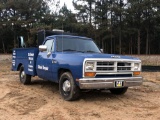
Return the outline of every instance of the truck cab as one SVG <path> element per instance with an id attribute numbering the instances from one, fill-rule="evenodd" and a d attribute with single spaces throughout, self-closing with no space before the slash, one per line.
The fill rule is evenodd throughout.
<path id="1" fill-rule="evenodd" d="M 19 74 L 20 80 L 23 84 L 30 84 L 32 76 L 37 76 L 44 79 L 50 80 L 50 81 L 59 83 L 59 89 L 60 93 L 64 100 L 70 101 L 79 98 L 82 89 L 106 89 L 110 90 L 114 94 L 123 94 L 127 91 L 128 87 L 134 86 L 138 86 L 142 84 L 142 76 L 140 75 L 141 69 L 141 61 L 137 58 L 126 56 L 111 54 L 106 54 L 102 53 L 95 43 L 91 38 L 65 34 L 61 34 L 55 34 L 47 36 L 44 38 L 42 45 L 38 45 L 38 48 L 19 48 L 13 49 L 12 70 L 20 70 Z"/>

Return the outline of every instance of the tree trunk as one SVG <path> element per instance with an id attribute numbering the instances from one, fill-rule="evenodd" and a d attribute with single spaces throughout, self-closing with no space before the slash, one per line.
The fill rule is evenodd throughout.
<path id="1" fill-rule="evenodd" d="M 132 47 L 132 37 L 130 38 L 129 47 L 129 54 L 133 55 L 132 54 L 132 50 L 133 52 Z"/>
<path id="2" fill-rule="evenodd" d="M 146 45 L 146 56 L 148 54 L 149 50 L 149 35 L 148 30 L 147 28 L 147 32 Z"/>
<path id="3" fill-rule="evenodd" d="M 119 35 L 120 33 L 119 38 L 119 54 L 121 54 L 122 50 L 121 46 L 122 47 L 121 43 L 121 39 L 122 35 L 121 36 L 122 32 L 121 33 L 122 29 L 122 24 L 121 26 L 122 22 L 122 14 L 120 10 L 120 28 Z M 121 5 L 122 1 L 123 0 L 120 0 L 120 9 L 122 9 L 122 3 Z"/>
<path id="4" fill-rule="evenodd" d="M 104 51 L 104 40 L 102 38 L 102 48 Z"/>
<path id="5" fill-rule="evenodd" d="M 15 31 L 13 31 L 14 33 L 14 48 L 16 48 L 16 40 Z"/>
<path id="6" fill-rule="evenodd" d="M 2 39 L 3 51 L 5 53 L 6 53 L 5 48 L 5 46 L 3 41 Z"/>
<path id="7" fill-rule="evenodd" d="M 91 22 L 92 14 L 92 2 L 90 0 L 89 5 L 89 13 L 90 11 L 89 15 L 90 13 L 89 20 L 90 26 L 91 24 L 92 20 Z"/>
<path id="8" fill-rule="evenodd" d="M 119 35 L 119 54 L 121 54 L 121 30 L 120 28 Z"/>
<path id="9" fill-rule="evenodd" d="M 140 41 L 141 43 L 140 36 L 140 29 L 138 29 L 138 40 L 137 44 L 138 48 L 137 46 L 138 50 L 137 48 L 138 52 L 138 55 L 140 55 Z"/>
<path id="10" fill-rule="evenodd" d="M 112 41 L 112 29 L 111 32 L 111 55 L 113 51 L 113 47 L 112 49 L 113 46 Z"/>
<path id="11" fill-rule="evenodd" d="M 113 35 L 112 30 L 112 10 L 113 4 L 111 2 L 111 55 L 113 52 L 113 43 L 112 38 L 113 36 L 112 33 Z"/>

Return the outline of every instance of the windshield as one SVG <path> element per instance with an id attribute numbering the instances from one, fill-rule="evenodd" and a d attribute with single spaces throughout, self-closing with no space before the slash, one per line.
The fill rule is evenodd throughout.
<path id="1" fill-rule="evenodd" d="M 87 53 L 85 52 L 96 53 L 101 53 L 100 51 L 96 45 L 91 39 L 83 38 L 69 37 L 65 36 L 63 37 L 57 37 L 57 50 L 58 52 L 67 51 L 80 52 Z"/>

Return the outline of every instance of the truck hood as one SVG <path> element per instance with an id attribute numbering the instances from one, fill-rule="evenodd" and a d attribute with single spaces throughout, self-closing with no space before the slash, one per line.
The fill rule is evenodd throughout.
<path id="1" fill-rule="evenodd" d="M 59 56 L 57 56 L 60 60 L 64 61 L 77 62 L 84 62 L 82 61 L 86 58 L 92 58 L 99 59 L 103 58 L 110 59 L 119 59 L 134 60 L 138 60 L 140 59 L 130 56 L 123 55 L 111 54 L 105 54 L 101 53 L 103 54 L 93 53 L 82 53 L 68 52 L 64 53 L 66 52 L 64 52 L 60 54 L 56 54 Z"/>
<path id="2" fill-rule="evenodd" d="M 119 59 L 125 59 L 134 60 L 138 60 L 140 59 L 130 56 L 123 55 L 111 54 L 87 54 L 89 53 L 85 54 L 87 53 L 83 53 L 81 54 L 77 54 L 77 55 L 82 57 L 83 58 L 106 58 Z"/>

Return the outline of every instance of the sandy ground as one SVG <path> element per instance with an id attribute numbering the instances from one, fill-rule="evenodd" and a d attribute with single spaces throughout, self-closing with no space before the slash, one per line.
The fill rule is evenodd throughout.
<path id="1" fill-rule="evenodd" d="M 119 96 L 111 94 L 109 91 L 95 91 L 83 92 L 81 97 L 79 100 L 71 102 L 64 101 L 60 96 L 58 88 L 58 84 L 57 84 L 42 80 L 37 77 L 33 78 L 31 85 L 25 86 L 20 83 L 18 76 L 18 72 L 11 71 L 11 56 L 4 56 L 0 55 L 0 120 L 123 120 L 160 120 L 160 73 L 156 72 L 152 73 L 147 72 L 142 74 L 144 78 L 144 82 L 142 86 L 138 87 L 129 88 L 126 94 Z"/>

